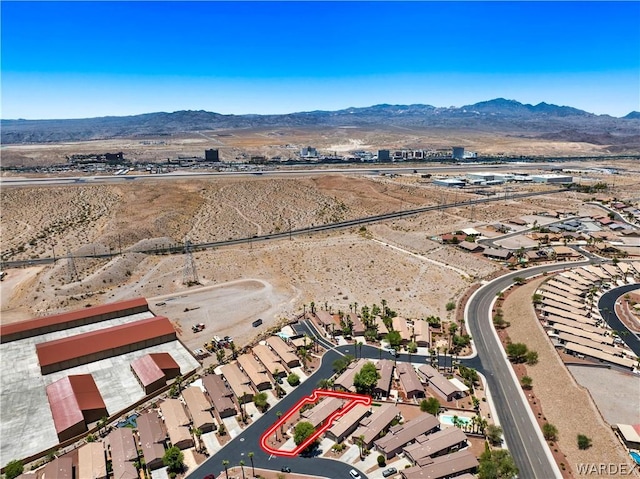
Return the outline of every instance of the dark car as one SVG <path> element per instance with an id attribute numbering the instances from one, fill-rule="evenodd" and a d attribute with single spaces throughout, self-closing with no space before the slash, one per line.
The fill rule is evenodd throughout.
<path id="1" fill-rule="evenodd" d="M 386 477 L 384 478 L 391 476 L 395 474 L 397 474 L 397 470 L 395 467 L 391 467 L 386 469 L 382 472 L 383 477 Z"/>
<path id="2" fill-rule="evenodd" d="M 289 473 L 291 472 L 291 468 L 287 466 L 283 466 L 281 469 L 281 472 L 285 472 Z"/>

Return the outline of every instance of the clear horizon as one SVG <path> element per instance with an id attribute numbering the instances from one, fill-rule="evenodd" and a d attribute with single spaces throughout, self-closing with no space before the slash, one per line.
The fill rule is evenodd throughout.
<path id="1" fill-rule="evenodd" d="M 26 2 L 1 2 L 2 119 L 61 119 L 132 115 L 164 111 L 203 110 L 225 114 L 279 114 L 318 110 L 336 110 L 380 104 L 429 104 L 437 107 L 462 106 L 502 97 L 533 105 L 543 102 L 619 117 L 640 109 L 640 3 L 636 2 L 239 2 Z"/>

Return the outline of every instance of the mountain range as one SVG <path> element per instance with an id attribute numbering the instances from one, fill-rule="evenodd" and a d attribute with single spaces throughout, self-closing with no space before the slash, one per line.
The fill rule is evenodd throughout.
<path id="1" fill-rule="evenodd" d="M 351 126 L 369 128 L 400 127 L 426 129 L 470 130 L 566 141 L 584 141 L 600 145 L 610 145 L 619 150 L 640 149 L 640 112 L 634 111 L 622 118 L 595 114 L 567 106 L 559 106 L 543 102 L 536 105 L 524 104 L 517 101 L 500 98 L 459 107 L 437 107 L 422 104 L 402 105 L 381 104 L 368 107 L 355 107 L 334 111 L 314 111 L 272 115 L 227 115 L 201 110 L 151 113 L 129 116 L 114 116 L 80 119 L 48 120 L 1 120 L 1 144 L 42 143 L 168 135 L 186 132 L 246 128 L 325 128 Z"/>

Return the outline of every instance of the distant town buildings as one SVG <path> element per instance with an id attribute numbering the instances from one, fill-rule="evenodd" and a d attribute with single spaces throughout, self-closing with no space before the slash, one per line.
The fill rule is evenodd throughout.
<path id="1" fill-rule="evenodd" d="M 453 147 L 452 150 L 452 155 L 453 159 L 461 160 L 464 159 L 465 150 L 464 147 Z"/>
<path id="2" fill-rule="evenodd" d="M 205 151 L 205 161 L 210 162 L 218 162 L 220 161 L 219 154 L 219 150 L 215 149 L 208 149 L 206 150 Z"/>
<path id="3" fill-rule="evenodd" d="M 318 156 L 317 149 L 313 147 L 309 146 L 305 147 L 300 150 L 300 157 L 305 158 L 317 158 Z"/>

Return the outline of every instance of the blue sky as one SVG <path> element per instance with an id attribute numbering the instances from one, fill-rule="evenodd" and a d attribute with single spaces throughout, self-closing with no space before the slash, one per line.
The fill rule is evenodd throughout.
<path id="1" fill-rule="evenodd" d="M 640 108 L 640 2 L 632 2 L 308 2 L 125 2 L 25 2 L 1 1 L 2 118 L 72 118 L 200 109 L 224 113 L 281 113 L 322 109 L 330 110 L 381 103 L 423 103 L 438 106 L 458 106 L 501 97 L 534 104 L 543 101 L 580 108 L 594 113 L 621 116 Z"/>

